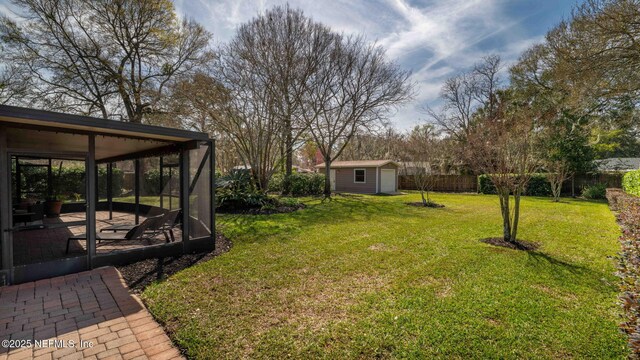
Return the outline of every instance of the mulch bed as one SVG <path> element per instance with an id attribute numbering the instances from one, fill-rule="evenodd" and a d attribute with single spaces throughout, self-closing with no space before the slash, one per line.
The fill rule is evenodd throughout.
<path id="1" fill-rule="evenodd" d="M 232 242 L 222 234 L 216 233 L 216 239 L 215 250 L 211 252 L 191 254 L 187 254 L 177 257 L 169 257 L 161 259 L 149 259 L 126 265 L 117 267 L 127 284 L 130 290 L 136 293 L 140 293 L 149 285 L 157 280 L 165 278 L 193 265 L 209 260 L 221 254 L 229 251 L 232 246 Z"/>
<path id="2" fill-rule="evenodd" d="M 517 250 L 532 251 L 538 249 L 540 245 L 539 243 L 526 241 L 522 240 L 519 240 L 515 243 L 510 242 L 506 242 L 503 238 L 487 238 L 479 241 L 492 245 Z"/>
<path id="3" fill-rule="evenodd" d="M 410 206 L 421 207 L 437 208 L 441 208 L 445 207 L 444 205 L 431 202 L 427 203 L 426 206 L 421 202 L 407 202 L 409 203 L 405 203 Z"/>
<path id="4" fill-rule="evenodd" d="M 256 215 L 265 215 L 285 213 L 289 213 L 306 208 L 305 204 L 301 203 L 296 205 L 290 206 L 280 206 L 273 208 L 261 208 L 239 209 L 216 209 L 216 213 L 225 214 L 233 214 Z"/>

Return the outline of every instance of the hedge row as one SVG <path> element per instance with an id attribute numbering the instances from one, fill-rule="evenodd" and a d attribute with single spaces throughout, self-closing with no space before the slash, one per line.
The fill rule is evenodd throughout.
<path id="1" fill-rule="evenodd" d="M 607 189 L 606 195 L 612 210 L 619 211 L 617 218 L 622 229 L 621 244 L 617 275 L 621 278 L 619 298 L 623 309 L 623 321 L 620 325 L 621 329 L 628 335 L 628 344 L 637 359 L 640 355 L 640 198 L 626 193 L 620 189 Z"/>
<path id="2" fill-rule="evenodd" d="M 623 177 L 622 184 L 624 191 L 629 194 L 640 196 L 640 170 L 636 170 L 634 171 L 630 171 L 626 173 Z"/>
<path id="3" fill-rule="evenodd" d="M 533 174 L 528 184 L 524 195 L 533 196 L 549 196 L 552 194 L 551 187 L 549 182 L 544 174 Z M 478 177 L 478 192 L 484 194 L 496 194 L 496 189 L 488 175 L 484 174 L 479 176 Z"/>
<path id="4" fill-rule="evenodd" d="M 85 178 L 86 175 L 84 167 L 70 166 L 61 169 L 55 168 L 52 169 L 54 192 L 59 198 L 66 199 L 72 199 L 75 193 L 83 196 L 86 191 Z M 48 171 L 46 167 L 21 167 L 21 186 L 22 192 L 28 196 L 32 196 L 36 195 L 45 196 L 47 192 Z M 124 181 L 124 175 L 121 169 L 114 168 L 112 178 L 112 188 L 114 192 L 114 196 L 120 196 L 121 191 Z M 103 167 L 98 167 L 98 191 L 101 196 L 106 196 L 107 190 L 107 170 Z M 15 185 L 15 169 L 13 172 L 14 180 L 12 181 Z"/>

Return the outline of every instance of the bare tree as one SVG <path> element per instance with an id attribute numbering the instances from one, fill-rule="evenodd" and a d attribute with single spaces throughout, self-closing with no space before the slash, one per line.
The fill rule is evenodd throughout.
<path id="1" fill-rule="evenodd" d="M 545 176 L 550 184 L 554 203 L 555 202 L 559 202 L 560 197 L 563 183 L 573 175 L 569 170 L 570 169 L 569 165 L 566 161 L 562 159 L 558 159 L 554 160 L 549 159 L 543 162 L 543 166 L 546 171 Z"/>
<path id="2" fill-rule="evenodd" d="M 476 113 L 482 111 L 491 113 L 495 111 L 496 105 L 496 92 L 499 88 L 501 81 L 499 75 L 501 61 L 499 56 L 492 55 L 484 58 L 469 71 L 446 80 L 441 90 L 440 98 L 443 102 L 442 108 L 437 111 L 429 107 L 424 110 L 427 114 L 447 135 L 461 143 L 465 143 L 467 138 L 473 127 Z"/>
<path id="3" fill-rule="evenodd" d="M 363 132 L 354 135 L 352 139 L 345 147 L 340 157 L 340 160 L 355 160 L 378 159 L 387 159 L 396 160 L 400 159 L 404 150 L 404 135 L 393 128 L 389 126 L 384 126 L 380 131 L 372 132 Z"/>
<path id="4" fill-rule="evenodd" d="M 308 126 L 303 117 L 303 102 L 310 87 L 310 82 L 324 56 L 331 45 L 334 37 L 329 28 L 306 17 L 301 10 L 292 9 L 288 5 L 274 7 L 240 27 L 234 40 L 233 48 L 243 53 L 245 65 L 257 81 L 261 82 L 269 102 L 269 108 L 265 109 L 280 124 L 280 150 L 285 172 L 284 194 L 288 192 L 288 176 L 291 175 L 294 150 L 303 144 L 302 138 L 306 133 Z"/>
<path id="5" fill-rule="evenodd" d="M 495 187 L 500 201 L 501 214 L 503 219 L 503 241 L 518 245 L 517 240 L 521 198 L 532 175 L 537 170 L 539 165 L 534 152 L 534 143 L 533 118 L 526 106 L 513 104 L 508 97 L 508 93 L 502 92 L 502 98 L 496 102 L 495 117 L 480 118 L 478 124 L 468 138 L 468 161 L 479 172 L 487 175 Z"/>
<path id="6" fill-rule="evenodd" d="M 28 90 L 30 81 L 20 69 L 19 67 L 14 64 L 5 64 L 3 68 L 0 68 L 0 104 L 16 104 L 24 97 Z M 2 49 L 0 46 L 0 52 Z"/>
<path id="7" fill-rule="evenodd" d="M 310 98 L 309 93 L 313 88 L 311 84 L 321 63 L 329 61 L 327 54 L 337 37 L 328 28 L 305 17 L 303 11 L 278 6 L 240 26 L 235 37 L 222 50 L 218 69 L 223 85 L 231 91 L 233 109 L 222 121 L 221 129 L 233 138 L 244 161 L 251 166 L 260 189 L 265 190 L 271 175 L 283 164 L 288 175 L 291 171 L 293 153 L 298 145 L 303 146 L 305 133 L 309 125 L 304 116 L 303 102 Z"/>
<path id="8" fill-rule="evenodd" d="M 431 125 L 424 125 L 420 126 L 416 126 L 407 136 L 405 144 L 404 169 L 406 174 L 412 176 L 415 184 L 421 195 L 423 206 L 433 207 L 438 205 L 431 201 L 429 194 L 433 189 L 437 180 L 437 176 L 441 173 L 442 157 L 440 150 L 440 145 L 441 141 L 438 137 L 439 135 L 435 128 Z"/>
<path id="9" fill-rule="evenodd" d="M 346 37 L 336 35 L 331 50 L 320 63 L 306 102 L 307 106 L 304 113 L 312 136 L 316 142 L 325 162 L 325 196 L 330 198 L 331 192 L 329 171 L 333 161 L 340 156 L 346 146 L 359 131 L 370 130 L 378 126 L 390 110 L 411 97 L 411 86 L 408 81 L 409 73 L 401 70 L 397 65 L 387 60 L 383 49 L 378 46 L 366 43 L 364 39 L 359 37 Z"/>
<path id="10" fill-rule="evenodd" d="M 282 122 L 277 119 L 272 109 L 271 99 L 264 85 L 264 80 L 250 71 L 251 67 L 247 63 L 251 59 L 235 38 L 222 50 L 219 66 L 223 84 L 229 92 L 229 101 L 225 109 L 224 115 L 218 118 L 216 126 L 222 133 L 226 134 L 234 145 L 242 164 L 250 167 L 251 174 L 257 189 L 265 192 L 272 176 L 282 162 L 282 155 L 280 151 L 280 145 L 282 130 Z"/>
<path id="11" fill-rule="evenodd" d="M 132 122 L 142 122 L 144 114 L 152 113 L 167 84 L 172 78 L 188 73 L 211 57 L 207 49 L 210 35 L 202 26 L 192 21 L 181 21 L 177 18 L 172 2 L 164 0 L 117 0 L 101 1 L 79 0 L 13 0 L 14 4 L 22 11 L 20 15 L 24 21 L 17 23 L 6 17 L 0 18 L 0 36 L 5 48 L 1 56 L 3 62 L 18 64 L 31 75 L 33 81 L 29 88 L 29 98 L 33 103 L 52 108 L 88 114 L 97 114 L 106 118 L 117 114 Z"/>

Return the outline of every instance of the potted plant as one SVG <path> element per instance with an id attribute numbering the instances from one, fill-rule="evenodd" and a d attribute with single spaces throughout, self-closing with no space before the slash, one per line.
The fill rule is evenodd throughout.
<path id="1" fill-rule="evenodd" d="M 47 217 L 59 217 L 61 211 L 62 201 L 57 195 L 55 195 L 45 201 L 45 212 Z"/>
<path id="2" fill-rule="evenodd" d="M 61 160 L 58 170 L 56 178 L 52 180 L 51 188 L 52 192 L 51 196 L 45 201 L 45 208 L 44 210 L 47 217 L 59 217 L 61 210 L 62 204 L 62 200 L 59 194 L 59 180 L 62 174 L 62 162 Z"/>

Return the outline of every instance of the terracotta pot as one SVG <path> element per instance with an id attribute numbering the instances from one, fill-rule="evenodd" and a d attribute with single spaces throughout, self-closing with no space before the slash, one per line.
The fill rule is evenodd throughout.
<path id="1" fill-rule="evenodd" d="M 57 217 L 59 216 L 61 211 L 62 201 L 58 200 L 47 200 L 45 203 L 45 212 L 47 217 Z"/>

